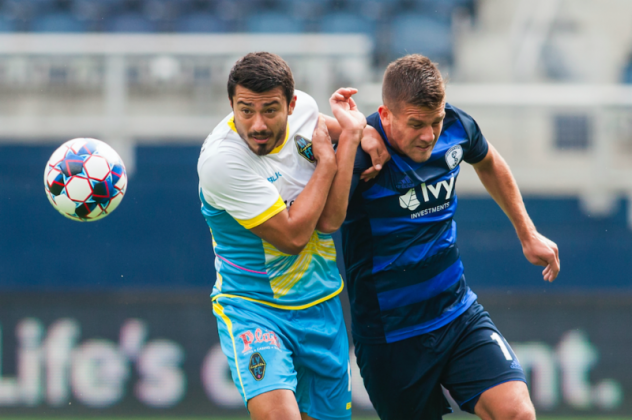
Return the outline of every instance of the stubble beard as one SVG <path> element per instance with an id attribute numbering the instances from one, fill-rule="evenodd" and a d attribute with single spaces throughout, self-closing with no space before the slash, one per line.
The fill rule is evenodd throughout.
<path id="1" fill-rule="evenodd" d="M 279 144 L 279 140 L 285 135 L 285 130 L 280 131 L 275 137 L 274 141 L 271 145 L 267 144 L 261 144 L 263 145 L 255 144 L 251 149 L 256 155 L 260 156 L 264 156 L 270 153 Z M 249 134 L 249 138 L 253 138 L 255 133 L 251 133 L 253 134 Z"/>

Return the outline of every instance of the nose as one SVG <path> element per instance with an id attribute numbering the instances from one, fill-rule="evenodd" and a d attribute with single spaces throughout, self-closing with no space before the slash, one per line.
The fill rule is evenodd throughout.
<path id="1" fill-rule="evenodd" d="M 435 137 L 434 132 L 431 126 L 428 126 L 423 128 L 420 134 L 420 140 L 427 143 L 433 142 Z"/>
<path id="2" fill-rule="evenodd" d="M 261 131 L 265 131 L 267 130 L 267 126 L 264 119 L 262 115 L 258 113 L 256 113 L 252 126 L 252 131 L 261 132 Z"/>

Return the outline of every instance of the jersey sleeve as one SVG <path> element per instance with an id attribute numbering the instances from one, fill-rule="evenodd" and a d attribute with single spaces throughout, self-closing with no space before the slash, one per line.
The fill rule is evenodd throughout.
<path id="1" fill-rule="evenodd" d="M 319 119 L 319 110 L 316 101 L 308 94 L 299 90 L 295 90 L 295 94 L 297 98 L 296 106 L 293 113 L 289 118 L 290 126 L 297 127 L 301 127 L 299 133 L 307 138 L 311 139 Z"/>
<path id="2" fill-rule="evenodd" d="M 209 197 L 215 207 L 224 210 L 245 228 L 250 229 L 260 225 L 285 209 L 286 206 L 277 189 L 263 177 L 255 172 L 247 162 L 239 157 L 228 154 L 218 154 L 206 160 L 202 165 L 200 172 L 200 184 L 204 195 Z"/>
<path id="3" fill-rule="evenodd" d="M 470 164 L 474 164 L 479 162 L 484 159 L 488 152 L 489 146 L 487 141 L 476 122 L 470 115 L 455 107 L 452 107 L 455 111 L 463 126 L 468 136 L 469 144 L 467 148 L 464 152 L 464 161 Z"/>
<path id="4" fill-rule="evenodd" d="M 363 151 L 361 145 L 359 145 L 356 154 L 352 179 L 349 197 L 350 201 L 360 183 L 361 179 L 361 174 L 366 170 L 373 166 L 370 155 Z M 372 127 L 379 133 L 382 140 L 386 142 L 381 132 L 379 112 L 376 112 L 366 117 L 367 125 Z"/>
<path id="5" fill-rule="evenodd" d="M 367 153 L 362 150 L 361 145 L 359 145 L 357 150 L 355 159 L 354 164 L 351 186 L 349 194 L 349 199 L 354 195 L 355 191 L 359 184 L 361 179 L 361 174 L 372 166 L 371 158 Z"/>

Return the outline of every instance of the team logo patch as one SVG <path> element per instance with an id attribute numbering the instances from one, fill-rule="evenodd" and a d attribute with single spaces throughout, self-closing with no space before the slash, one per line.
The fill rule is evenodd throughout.
<path id="1" fill-rule="evenodd" d="M 253 376 L 256 381 L 260 381 L 264 378 L 266 369 L 266 363 L 262 356 L 257 352 L 252 355 L 250 359 L 249 366 L 249 370 Z"/>
<path id="2" fill-rule="evenodd" d="M 295 135 L 294 140 L 299 154 L 310 162 L 314 163 L 315 159 L 312 148 L 312 142 L 299 135 Z"/>
<path id="3" fill-rule="evenodd" d="M 445 155 L 445 159 L 447 164 L 450 169 L 453 169 L 460 163 L 463 156 L 463 148 L 459 145 L 455 145 L 448 150 Z"/>

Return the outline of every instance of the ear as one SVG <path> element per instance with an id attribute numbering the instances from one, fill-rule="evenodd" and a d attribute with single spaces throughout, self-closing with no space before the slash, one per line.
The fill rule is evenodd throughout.
<path id="1" fill-rule="evenodd" d="M 231 109 L 235 109 L 233 107 L 233 101 L 231 97 L 227 98 L 229 99 L 229 102 Z"/>
<path id="2" fill-rule="evenodd" d="M 296 105 L 297 97 L 295 94 L 289 104 L 288 111 L 288 115 L 292 115 L 295 107 Z"/>
<path id="3" fill-rule="evenodd" d="M 380 116 L 380 118 L 383 124 L 384 123 L 389 124 L 392 113 L 388 108 L 386 105 L 382 105 L 378 108 L 378 112 Z"/>

